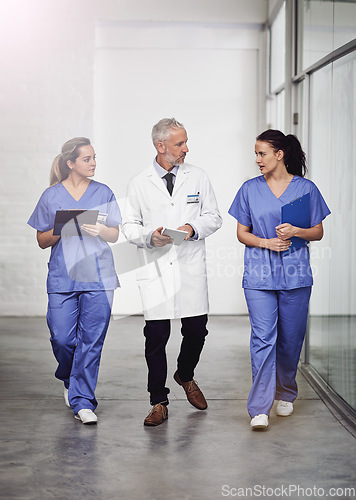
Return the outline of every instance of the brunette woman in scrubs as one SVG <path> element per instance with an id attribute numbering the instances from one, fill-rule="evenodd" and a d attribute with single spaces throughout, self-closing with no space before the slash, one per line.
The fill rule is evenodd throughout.
<path id="1" fill-rule="evenodd" d="M 113 193 L 108 186 L 90 179 L 95 175 L 96 163 L 95 153 L 89 139 L 80 137 L 72 139 L 65 143 L 60 154 L 54 160 L 50 176 L 50 187 L 45 190 L 28 222 L 30 226 L 37 230 L 37 242 L 42 249 L 51 248 L 51 252 L 47 282 L 48 302 L 47 320 L 53 352 L 58 364 L 55 376 L 64 383 L 64 398 L 66 405 L 71 407 L 76 418 L 85 424 L 97 424 L 97 417 L 94 412 L 98 404 L 95 395 L 100 359 L 103 345 L 110 319 L 114 290 L 119 285 L 114 266 L 113 255 L 107 242 L 116 243 L 119 232 L 118 227 L 121 222 L 120 210 Z M 94 209 L 100 211 L 97 224 L 81 224 L 80 236 L 68 230 L 69 224 L 65 224 L 60 236 L 53 235 L 54 223 L 56 211 L 64 209 Z"/>
<path id="2" fill-rule="evenodd" d="M 296 371 L 305 334 L 309 303 L 313 281 L 309 260 L 308 242 L 323 238 L 323 220 L 330 212 L 320 192 L 314 183 L 304 178 L 306 172 L 305 155 L 297 138 L 292 135 L 285 136 L 281 131 L 269 129 L 258 136 L 255 147 L 256 161 L 262 174 L 245 182 L 238 191 L 228 212 L 237 220 L 237 238 L 245 247 L 243 286 L 251 324 L 251 335 L 250 346 L 253 384 L 248 399 L 248 410 L 253 430 L 267 430 L 271 408 L 276 399 L 276 415 L 288 417 L 293 413 L 293 403 L 297 396 Z M 281 223 L 281 207 L 309 193 L 310 197 L 310 223 L 308 228 L 296 227 L 288 223 Z M 307 243 L 297 250 L 291 251 L 291 237 L 299 237 Z"/>

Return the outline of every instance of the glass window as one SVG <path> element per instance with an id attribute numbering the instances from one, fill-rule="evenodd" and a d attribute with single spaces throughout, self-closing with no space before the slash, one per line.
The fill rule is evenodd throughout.
<path id="1" fill-rule="evenodd" d="M 356 409 L 356 262 L 355 257 L 356 235 L 356 199 L 353 195 L 356 191 L 356 167 L 355 160 L 356 150 L 354 136 L 356 128 L 356 52 L 321 69 L 311 76 L 310 113 L 311 138 L 310 159 L 310 173 L 324 196 L 332 212 L 324 223 L 325 233 L 324 239 L 311 247 L 312 264 L 316 275 L 310 310 L 310 362 L 335 391 L 351 406 Z"/>
<path id="2" fill-rule="evenodd" d="M 310 81 L 310 124 L 308 170 L 308 175 L 317 185 L 331 210 L 330 198 L 332 165 L 331 158 L 332 130 L 332 110 L 330 104 L 332 100 L 332 65 L 328 65 L 312 75 Z M 330 268 L 330 257 L 328 253 L 331 243 L 330 219 L 334 215 L 330 215 L 324 222 L 324 238 L 319 242 L 313 242 L 310 246 L 311 263 L 314 276 L 314 285 L 310 304 L 309 333 L 309 342 L 310 362 L 323 378 L 328 382 L 329 368 L 329 331 L 328 326 L 330 306 L 329 300 Z"/>
<path id="3" fill-rule="evenodd" d="M 300 26 L 299 33 L 301 40 L 299 47 L 298 60 L 298 73 L 306 69 L 332 52 L 356 38 L 356 1 L 322 0 L 300 0 L 298 3 L 298 22 Z"/>
<path id="4" fill-rule="evenodd" d="M 270 92 L 272 93 L 280 87 L 285 81 L 285 6 L 285 2 L 284 2 L 276 18 L 272 24 L 270 30 Z"/>
<path id="5" fill-rule="evenodd" d="M 333 0 L 304 0 L 303 5 L 303 42 L 302 65 L 304 70 L 327 55 L 333 50 Z"/>
<path id="6" fill-rule="evenodd" d="M 337 176 L 337 183 L 333 183 L 331 194 L 331 201 L 334 207 L 334 211 L 331 227 L 332 232 L 330 282 L 329 290 L 330 296 L 330 315 L 337 318 L 330 318 L 333 322 L 333 328 L 329 343 L 329 384 L 352 406 L 356 409 L 356 388 L 355 384 L 356 376 L 356 272 L 355 248 L 356 240 L 356 200 L 354 195 L 356 187 L 355 139 L 356 121 L 355 109 L 356 105 L 356 52 L 333 63 L 333 94 L 332 107 L 333 111 L 332 132 L 333 139 L 332 150 L 332 170 L 329 176 Z"/>
<path id="7" fill-rule="evenodd" d="M 356 38 L 356 2 L 350 2 L 334 1 L 334 41 L 333 46 L 334 50 L 342 46 Z"/>

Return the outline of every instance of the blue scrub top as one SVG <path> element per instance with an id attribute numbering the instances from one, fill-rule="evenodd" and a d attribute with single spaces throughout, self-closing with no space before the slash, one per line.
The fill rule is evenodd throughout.
<path id="1" fill-rule="evenodd" d="M 238 191 L 228 212 L 241 224 L 251 228 L 251 233 L 261 238 L 276 238 L 276 228 L 281 222 L 281 207 L 310 192 L 310 227 L 317 225 L 328 215 L 330 211 L 316 185 L 311 181 L 296 175 L 292 179 L 284 193 L 278 198 L 273 194 L 263 175 L 262 175 L 245 182 Z M 282 253 L 263 248 L 245 246 L 244 271 L 242 284 L 243 288 L 271 290 L 286 290 L 310 286 L 314 283 L 309 260 L 309 247 L 305 246 L 294 252 L 282 256 Z"/>
<path id="2" fill-rule="evenodd" d="M 51 248 L 51 253 L 48 265 L 47 293 L 63 293 L 75 291 L 112 290 L 120 286 L 115 270 L 112 252 L 108 243 L 99 237 L 93 237 L 82 232 L 84 237 L 72 236 L 65 236 L 62 230 L 62 235 L 58 242 Z M 46 189 L 41 196 L 34 211 L 28 221 L 29 225 L 38 231 L 45 232 L 53 229 L 56 211 L 63 209 L 95 209 L 106 218 L 105 226 L 116 227 L 121 223 L 121 217 L 120 210 L 114 195 L 110 188 L 104 184 L 91 180 L 85 192 L 79 201 L 75 200 L 61 182 Z"/>

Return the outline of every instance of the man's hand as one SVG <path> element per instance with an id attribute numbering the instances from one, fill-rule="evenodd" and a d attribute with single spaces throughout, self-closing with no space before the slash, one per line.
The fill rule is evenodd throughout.
<path id="1" fill-rule="evenodd" d="M 173 243 L 173 239 L 166 235 L 162 235 L 163 226 L 158 228 L 152 233 L 151 240 L 151 245 L 155 247 L 163 247 L 168 244 Z"/>
<path id="2" fill-rule="evenodd" d="M 193 228 L 189 224 L 185 224 L 185 225 L 179 227 L 176 229 L 183 231 L 188 231 L 188 233 L 186 237 L 185 236 L 185 240 L 189 240 L 194 234 L 194 232 Z"/>

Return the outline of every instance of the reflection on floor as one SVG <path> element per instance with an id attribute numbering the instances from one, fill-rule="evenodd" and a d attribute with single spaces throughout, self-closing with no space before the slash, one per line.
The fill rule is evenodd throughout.
<path id="1" fill-rule="evenodd" d="M 210 317 L 209 334 L 196 377 L 208 400 L 209 408 L 205 411 L 197 411 L 187 403 L 182 390 L 172 379 L 180 339 L 179 322 L 175 320 L 168 349 L 170 398 L 169 420 L 157 428 L 144 428 L 143 420 L 150 408 L 146 391 L 146 371 L 141 317 L 125 317 L 111 322 L 102 358 L 97 391 L 99 422 L 97 426 L 85 426 L 73 418 L 72 412 L 64 405 L 61 383 L 52 377 L 56 366 L 51 350 L 44 318 L 1 318 L 0 385 L 1 405 L 0 465 L 0 496 L 4 499 L 36 500 L 93 498 L 97 499 L 210 500 L 235 496 L 275 498 L 288 491 L 289 497 L 306 496 L 319 499 L 322 488 L 326 495 L 330 488 L 340 488 L 338 498 L 355 498 L 355 439 L 331 414 L 302 376 L 298 374 L 299 396 L 295 404 L 295 413 L 289 418 L 277 417 L 272 409 L 268 432 L 251 432 L 245 404 L 250 386 L 249 345 L 249 326 L 247 317 Z"/>
<path id="2" fill-rule="evenodd" d="M 356 409 L 356 316 L 310 316 L 309 321 L 310 355 L 310 363 L 317 371 L 321 376 L 352 408 Z"/>

